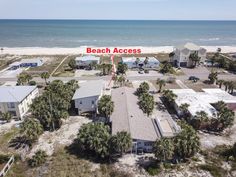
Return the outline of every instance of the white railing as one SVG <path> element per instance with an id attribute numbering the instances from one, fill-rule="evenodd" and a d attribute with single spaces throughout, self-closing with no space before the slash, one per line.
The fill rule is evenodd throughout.
<path id="1" fill-rule="evenodd" d="M 0 177 L 4 177 L 10 169 L 15 160 L 13 154 L 10 159 L 9 159 L 7 163 L 1 171 L 0 173 Z"/>

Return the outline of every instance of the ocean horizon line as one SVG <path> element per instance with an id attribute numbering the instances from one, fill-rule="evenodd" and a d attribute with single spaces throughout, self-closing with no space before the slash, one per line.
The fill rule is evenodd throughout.
<path id="1" fill-rule="evenodd" d="M 206 21 L 219 22 L 236 22 L 236 19 L 232 20 L 227 19 L 223 20 L 225 19 L 69 19 L 71 18 L 65 19 L 61 19 L 57 18 L 53 19 L 46 19 L 40 18 L 30 19 L 8 19 L 0 18 L 0 21 L 8 20 L 11 21 L 17 20 L 18 21 L 51 21 L 166 21 L 170 22 L 173 21 L 182 22 L 180 21 L 187 22 L 192 22 L 196 21 L 202 22 Z"/>

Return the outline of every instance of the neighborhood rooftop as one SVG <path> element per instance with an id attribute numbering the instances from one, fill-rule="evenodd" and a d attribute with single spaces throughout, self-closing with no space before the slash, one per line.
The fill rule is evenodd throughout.
<path id="1" fill-rule="evenodd" d="M 4 103 L 9 102 L 20 102 L 32 92 L 36 89 L 36 86 L 0 86 L 0 102 Z"/>
<path id="2" fill-rule="evenodd" d="M 115 106 L 113 114 L 111 115 L 112 129 L 112 134 L 116 134 L 118 132 L 122 131 L 126 131 L 130 133 L 132 138 L 132 139 L 136 139 L 148 141 L 155 141 L 160 138 L 160 133 L 159 133 L 155 119 L 149 118 L 143 113 L 140 109 L 137 104 L 138 100 L 137 96 L 134 95 L 135 91 L 136 90 L 132 88 L 122 87 L 123 88 L 119 88 L 112 91 L 112 98 L 114 102 Z"/>
<path id="3" fill-rule="evenodd" d="M 97 56 L 88 55 L 90 56 L 84 56 L 78 57 L 77 56 L 75 60 L 84 61 L 91 61 L 91 60 L 95 61 L 99 61 L 100 59 L 100 57 L 95 57 Z"/>
<path id="4" fill-rule="evenodd" d="M 122 57 L 123 62 L 135 62 L 137 58 L 139 58 L 141 62 L 145 62 L 143 61 L 147 58 L 145 57 Z M 151 62 L 158 62 L 158 60 L 154 57 L 148 57 L 148 61 Z"/>
<path id="5" fill-rule="evenodd" d="M 220 89 L 203 89 L 203 92 L 195 92 L 194 90 L 190 89 L 172 89 L 173 93 L 175 93 L 177 96 L 175 103 L 176 103 L 178 107 L 185 103 L 189 104 L 189 108 L 188 109 L 190 113 L 194 116 L 195 116 L 197 112 L 204 111 L 205 111 L 209 116 L 214 117 L 217 113 L 216 109 L 211 105 L 219 101 L 222 101 L 226 103 L 236 103 L 236 98 L 232 96 L 226 92 Z"/>
<path id="6" fill-rule="evenodd" d="M 175 47 L 180 50 L 187 49 L 194 51 L 197 51 L 201 49 L 201 47 L 193 43 L 185 43 L 187 44 L 180 46 Z"/>
<path id="7" fill-rule="evenodd" d="M 84 82 L 79 84 L 79 87 L 76 91 L 73 97 L 73 100 L 83 98 L 95 96 L 99 96 L 100 95 L 102 90 L 104 86 L 104 82 L 102 80 L 98 80 L 96 81 L 92 81 Z"/>
<path id="8" fill-rule="evenodd" d="M 11 63 L 9 66 L 15 66 L 20 65 L 26 63 L 36 63 L 40 64 L 44 62 L 43 61 L 41 58 L 33 58 L 31 59 L 22 59 L 22 60 Z"/>

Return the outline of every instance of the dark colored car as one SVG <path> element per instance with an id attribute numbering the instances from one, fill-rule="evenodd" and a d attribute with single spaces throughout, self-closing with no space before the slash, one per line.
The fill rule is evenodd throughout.
<path id="1" fill-rule="evenodd" d="M 196 82 L 200 80 L 199 78 L 194 76 L 190 76 L 189 79 L 190 80 Z"/>

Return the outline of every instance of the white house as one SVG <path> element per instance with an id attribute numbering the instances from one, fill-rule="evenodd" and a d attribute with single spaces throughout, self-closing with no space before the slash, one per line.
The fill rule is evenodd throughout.
<path id="1" fill-rule="evenodd" d="M 171 59 L 171 62 L 175 65 L 179 67 L 191 67 L 196 63 L 190 59 L 189 60 L 189 56 L 193 53 L 197 53 L 198 57 L 200 57 L 200 62 L 204 62 L 206 60 L 206 56 L 207 50 L 195 44 L 191 43 L 188 43 L 182 46 L 179 46 L 174 49 L 174 55 Z"/>
<path id="2" fill-rule="evenodd" d="M 189 104 L 188 110 L 190 114 L 194 117 L 195 116 L 197 112 L 203 111 L 207 113 L 210 118 L 215 118 L 217 114 L 217 110 L 214 108 L 213 104 L 219 102 L 217 101 L 222 101 L 226 103 L 229 108 L 233 110 L 236 108 L 236 97 L 235 97 L 224 91 L 220 89 L 203 89 L 203 92 L 195 92 L 194 90 L 190 89 L 172 89 L 173 93 L 177 95 L 177 97 L 175 100 L 175 108 L 179 115 L 181 115 L 182 114 L 180 109 L 179 108 L 181 105 L 186 103 Z"/>
<path id="3" fill-rule="evenodd" d="M 135 57 L 122 57 L 122 62 L 126 64 L 127 65 L 129 69 L 140 67 L 151 68 L 158 68 L 160 64 L 160 62 L 154 57 L 139 57 L 138 59 Z M 145 60 L 147 61 L 145 64 Z M 138 63 L 136 62 L 139 61 Z"/>
<path id="4" fill-rule="evenodd" d="M 104 82 L 102 80 L 98 80 L 96 81 L 92 81 L 84 82 L 78 85 L 80 86 L 79 89 L 77 89 L 73 97 L 73 99 L 75 103 L 75 107 L 78 111 L 78 113 L 79 115 L 86 112 L 97 112 L 97 105 L 98 101 L 103 94 L 103 89 L 104 91 L 105 86 Z"/>
<path id="5" fill-rule="evenodd" d="M 98 64 L 99 64 L 100 60 L 100 57 L 95 57 L 97 56 L 88 55 L 90 56 L 86 56 L 76 57 L 75 61 L 76 61 L 77 68 L 85 68 L 89 66 L 89 65 L 93 63 Z"/>
<path id="6" fill-rule="evenodd" d="M 10 113 L 16 118 L 22 119 L 29 109 L 29 108 L 32 103 L 33 99 L 37 97 L 39 94 L 38 88 L 35 86 L 0 86 L 0 112 L 4 113 L 8 112 Z"/>
<path id="7" fill-rule="evenodd" d="M 22 59 L 21 61 L 15 62 L 9 65 L 10 69 L 14 70 L 22 67 L 36 67 L 41 66 L 45 63 L 44 62 L 42 59 L 38 58 L 33 58 L 35 59 Z"/>
<path id="8" fill-rule="evenodd" d="M 122 87 L 117 89 L 112 90 L 112 99 L 114 102 L 114 111 L 110 118 L 112 130 L 112 134 L 114 135 L 119 132 L 124 131 L 129 132 L 133 141 L 133 149 L 132 147 L 133 152 L 141 151 L 146 152 L 152 152 L 153 144 L 154 142 L 162 137 L 172 137 L 176 135 L 173 129 L 174 128 L 178 129 L 171 123 L 174 123 L 164 118 L 155 118 L 147 117 L 139 107 L 137 103 L 139 98 L 134 94 L 136 90 L 134 88 Z"/>

